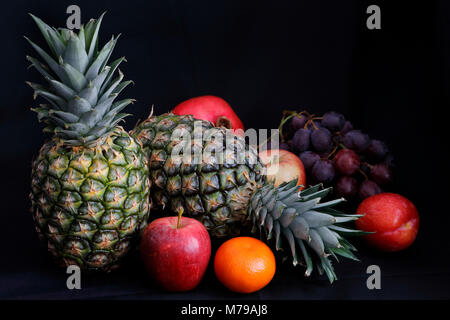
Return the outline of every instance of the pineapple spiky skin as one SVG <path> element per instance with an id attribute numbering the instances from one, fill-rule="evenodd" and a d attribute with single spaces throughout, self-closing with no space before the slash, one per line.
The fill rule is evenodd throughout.
<path id="1" fill-rule="evenodd" d="M 32 173 L 32 191 L 30 195 L 32 203 L 32 212 L 38 234 L 43 241 L 47 243 L 50 252 L 59 265 L 66 266 L 75 264 L 86 270 L 102 270 L 109 271 L 117 267 L 120 260 L 129 250 L 142 229 L 146 226 L 149 214 L 149 183 L 147 162 L 139 143 L 118 126 L 113 133 L 91 148 L 65 146 L 57 137 L 43 146 L 37 159 L 33 162 Z"/>
<path id="2" fill-rule="evenodd" d="M 158 116 L 152 116 L 137 125 L 131 134 L 142 142 L 144 151 L 148 158 L 151 183 L 151 192 L 154 206 L 173 213 L 184 213 L 201 221 L 213 236 L 230 236 L 246 231 L 252 226 L 254 231 L 259 230 L 262 237 L 268 240 L 275 239 L 275 249 L 290 253 L 293 265 L 302 264 L 306 267 L 305 275 L 309 276 L 315 266 L 321 274 L 325 273 L 331 282 L 337 278 L 329 257 L 341 256 L 357 260 L 352 252 L 356 249 L 345 239 L 345 235 L 360 235 L 359 231 L 346 228 L 340 224 L 358 219 L 357 215 L 346 215 L 334 209 L 343 199 L 321 202 L 331 189 L 324 189 L 319 185 L 300 191 L 295 181 L 276 187 L 265 176 L 266 171 L 254 148 L 246 144 L 243 138 L 232 134 L 229 130 L 214 127 L 211 123 L 195 119 L 191 116 L 179 116 L 169 113 Z M 192 164 L 193 153 L 206 155 L 200 162 Z M 214 139 L 227 134 L 232 135 L 232 139 Z M 191 149 L 183 149 L 186 145 L 190 145 Z M 205 154 L 205 150 L 213 151 Z"/>
<path id="3" fill-rule="evenodd" d="M 45 79 L 44 84 L 28 83 L 34 91 L 34 97 L 40 96 L 49 102 L 31 110 L 37 112 L 39 120 L 47 125 L 44 131 L 53 133 L 53 138 L 41 148 L 38 158 L 34 161 L 32 171 L 32 190 L 31 194 L 32 210 L 37 232 L 59 264 L 65 266 L 76 264 L 84 270 L 110 271 L 118 266 L 122 257 L 128 252 L 148 221 L 150 184 L 146 157 L 143 152 L 141 144 L 117 125 L 127 114 L 121 112 L 133 99 L 115 100 L 119 94 L 132 81 L 122 81 L 124 76 L 118 68 L 124 57 L 107 64 L 117 40 L 114 36 L 101 50 L 98 45 L 99 30 L 103 15 L 97 20 L 92 19 L 76 33 L 71 30 L 52 28 L 36 17 L 32 16 L 49 47 L 48 53 L 33 42 L 27 39 L 42 60 L 27 56 L 32 65 Z"/>
<path id="4" fill-rule="evenodd" d="M 168 209 L 172 212 L 177 212 L 181 210 L 187 215 L 199 219 L 213 235 L 219 237 L 239 234 L 243 228 L 251 222 L 247 215 L 247 204 L 257 185 L 265 183 L 266 178 L 262 171 L 264 167 L 254 150 L 245 145 L 245 141 L 241 139 L 233 139 L 234 145 L 224 153 L 225 160 L 223 164 L 218 163 L 217 156 L 212 152 L 211 157 L 206 156 L 196 162 L 193 156 L 188 158 L 172 154 L 173 149 L 179 147 L 185 134 L 192 137 L 190 140 L 192 153 L 207 150 L 222 151 L 224 147 L 221 141 L 219 146 L 210 136 L 214 134 L 223 136 L 230 132 L 223 128 L 216 128 L 209 122 L 195 119 L 189 115 L 181 116 L 170 114 L 165 114 L 160 116 L 150 117 L 138 125 L 131 134 L 143 144 L 144 151 L 148 158 L 150 174 L 152 185 L 152 205 L 161 209 Z M 247 147 L 248 155 L 243 162 L 238 163 L 238 153 L 244 150 Z M 197 140 L 194 133 L 196 124 L 201 133 L 201 140 Z"/>

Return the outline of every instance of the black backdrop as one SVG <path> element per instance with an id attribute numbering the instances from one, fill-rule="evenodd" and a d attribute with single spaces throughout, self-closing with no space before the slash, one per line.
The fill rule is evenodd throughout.
<path id="1" fill-rule="evenodd" d="M 448 141 L 445 134 L 448 129 L 449 79 L 450 7 L 442 2 L 427 1 L 422 3 L 366 1 L 236 1 L 232 0 L 158 1 L 31 1 L 17 0 L 2 3 L 0 29 L 2 42 L 1 59 L 0 148 L 1 196 L 0 231 L 1 246 L 0 269 L 0 298 L 142 297 L 149 298 L 237 298 L 241 297 L 225 290 L 215 279 L 210 268 L 199 289 L 187 294 L 164 294 L 143 278 L 145 274 L 136 256 L 131 258 L 121 271 L 109 276 L 91 277 L 83 280 L 83 290 L 74 293 L 65 288 L 65 274 L 53 266 L 39 245 L 28 209 L 30 163 L 44 141 L 41 125 L 29 108 L 34 105 L 32 90 L 25 85 L 24 80 L 38 81 L 37 71 L 27 68 L 25 54 L 34 53 L 21 36 L 25 35 L 42 44 L 38 31 L 27 12 L 33 13 L 52 25 L 65 26 L 67 5 L 80 5 L 83 23 L 107 10 L 102 27 L 103 43 L 113 34 L 122 34 L 115 51 L 115 57 L 126 56 L 128 62 L 120 67 L 127 78 L 136 82 L 123 94 L 138 100 L 127 110 L 134 115 L 126 120 L 128 130 L 139 120 L 147 116 L 153 104 L 157 113 L 165 112 L 181 101 L 194 96 L 213 94 L 224 98 L 233 106 L 247 128 L 276 128 L 283 109 L 306 109 L 317 114 L 332 109 L 340 111 L 359 128 L 388 143 L 396 158 L 396 191 L 408 197 L 417 205 L 421 218 L 421 228 L 415 244 L 407 250 L 394 254 L 378 253 L 359 242 L 361 263 L 343 262 L 336 266 L 340 281 L 330 287 L 324 278 L 302 280 L 301 271 L 282 265 L 270 287 L 244 298 L 314 299 L 323 298 L 335 299 L 450 298 L 449 243 L 446 232 L 449 220 L 448 203 Z M 382 268 L 382 290 L 368 291 L 365 284 L 366 267 L 375 263 Z M 369 4 L 378 4 L 381 8 L 382 30 L 366 29 L 366 9 Z"/>

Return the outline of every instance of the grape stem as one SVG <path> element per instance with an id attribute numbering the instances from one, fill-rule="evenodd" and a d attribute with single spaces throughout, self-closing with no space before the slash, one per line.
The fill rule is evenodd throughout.
<path id="1" fill-rule="evenodd" d="M 339 147 L 339 145 L 336 145 L 334 148 L 327 157 L 328 160 L 335 152 L 336 152 Z"/>
<path id="2" fill-rule="evenodd" d="M 318 129 L 313 120 L 315 118 L 312 118 L 308 120 L 305 124 L 304 128 L 307 129 L 305 128 L 309 125 L 307 124 L 312 124 L 312 125 L 315 130 L 319 130 Z"/>
<path id="3" fill-rule="evenodd" d="M 299 116 L 305 114 L 306 117 L 310 117 L 309 113 L 305 110 L 300 112 L 285 110 L 282 113 L 283 115 L 280 123 L 278 127 L 278 130 L 281 138 L 281 142 L 284 142 L 283 129 L 284 125 L 288 122 L 287 121 L 296 116 Z M 259 148 L 260 147 L 265 144 L 270 140 L 272 139 L 273 135 L 272 135 L 266 139 L 263 143 L 259 144 Z"/>
<path id="4" fill-rule="evenodd" d="M 369 179 L 367 175 L 363 170 L 359 169 L 358 169 L 360 173 L 364 176 L 366 180 L 370 180 Z"/>

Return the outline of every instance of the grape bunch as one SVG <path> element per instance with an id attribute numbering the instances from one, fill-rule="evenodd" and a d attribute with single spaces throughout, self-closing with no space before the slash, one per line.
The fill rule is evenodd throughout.
<path id="1" fill-rule="evenodd" d="M 336 195 L 351 200 L 363 199 L 383 191 L 392 183 L 393 158 L 384 142 L 371 138 L 360 130 L 354 129 L 352 125 L 342 114 L 332 111 L 326 113 L 320 118 L 305 111 L 298 113 L 289 111 L 285 112 L 280 127 L 280 134 L 282 138 L 280 148 L 285 149 L 297 154 L 303 162 L 307 176 L 308 184 L 322 183 L 326 186 L 332 186 Z"/>

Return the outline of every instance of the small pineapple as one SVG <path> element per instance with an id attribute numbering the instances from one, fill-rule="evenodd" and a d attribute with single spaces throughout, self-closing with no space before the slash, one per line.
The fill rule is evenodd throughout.
<path id="1" fill-rule="evenodd" d="M 132 131 L 132 135 L 141 141 L 149 161 L 153 205 L 177 213 L 183 212 L 201 221 L 214 237 L 235 235 L 251 226 L 259 230 L 268 240 L 274 236 L 277 251 L 286 243 L 294 265 L 301 263 L 306 267 L 305 275 L 309 277 L 315 265 L 321 274 L 325 272 L 331 282 L 337 278 L 328 256 L 342 256 L 357 260 L 353 253 L 355 249 L 343 236 L 351 234 L 357 235 L 361 232 L 343 227 L 341 223 L 356 220 L 359 216 L 343 214 L 332 208 L 343 200 L 341 199 L 320 203 L 331 189 L 322 189 L 319 185 L 300 191 L 295 181 L 276 187 L 266 179 L 264 166 L 261 162 L 255 149 L 246 144 L 244 139 L 223 128 L 217 128 L 208 122 L 194 119 L 191 115 L 181 116 L 168 113 L 158 116 L 151 116 L 140 124 Z M 302 259 L 297 258 L 300 251 Z M 232 139 L 224 139 L 228 135 Z M 203 155 L 195 161 L 199 154 Z"/>
<path id="2" fill-rule="evenodd" d="M 34 90 L 34 95 L 43 97 L 49 104 L 33 109 L 48 126 L 43 130 L 55 134 L 41 149 L 39 155 L 32 165 L 32 190 L 30 196 L 32 203 L 32 212 L 37 232 L 59 264 L 66 266 L 75 264 L 86 270 L 101 270 L 108 271 L 118 266 L 121 257 L 128 252 L 138 234 L 147 224 L 149 212 L 149 181 L 146 157 L 139 142 L 117 124 L 127 115 L 119 112 L 133 100 L 129 99 L 113 102 L 118 95 L 131 81 L 122 82 L 123 74 L 113 77 L 119 65 L 125 58 L 120 58 L 107 65 L 110 56 L 117 40 L 114 36 L 99 52 L 98 47 L 98 34 L 103 15 L 97 20 L 90 20 L 77 34 L 67 29 L 53 29 L 37 17 L 32 16 L 50 48 L 49 54 L 27 39 L 45 63 L 31 57 L 26 57 L 46 80 L 46 85 L 28 83 Z"/>

